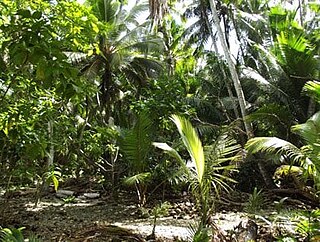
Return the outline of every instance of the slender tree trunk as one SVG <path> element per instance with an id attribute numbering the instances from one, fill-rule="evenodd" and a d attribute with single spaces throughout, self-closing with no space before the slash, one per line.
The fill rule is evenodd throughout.
<path id="1" fill-rule="evenodd" d="M 248 138 L 254 137 L 253 136 L 253 131 L 252 126 L 250 122 L 246 121 L 245 116 L 246 116 L 245 99 L 244 95 L 238 75 L 236 70 L 235 65 L 232 60 L 231 55 L 227 46 L 222 29 L 221 28 L 219 19 L 214 0 L 209 0 L 214 22 L 215 26 L 217 30 L 218 36 L 223 49 L 224 54 L 227 61 L 232 78 L 233 83 L 235 88 L 239 103 L 241 113 Z"/>
<path id="2" fill-rule="evenodd" d="M 223 80 L 225 83 L 227 88 L 228 94 L 231 97 L 232 101 L 234 114 L 237 119 L 239 119 L 240 118 L 236 103 L 234 99 L 233 93 L 231 89 L 230 84 L 224 69 L 223 65 L 219 62 L 219 66 L 223 75 Z M 215 35 L 214 35 L 208 19 L 206 15 L 205 16 L 205 20 L 206 24 L 211 36 L 212 42 L 212 44 L 214 48 L 216 54 L 218 55 L 218 49 L 217 44 L 215 40 L 216 40 Z"/>
<path id="3" fill-rule="evenodd" d="M 231 55 L 226 43 L 223 32 L 221 28 L 219 19 L 214 0 L 209 0 L 214 23 L 217 30 L 218 36 L 223 49 L 224 54 L 227 61 L 228 65 L 232 78 L 234 86 L 238 99 L 242 117 L 244 124 L 246 133 L 248 138 L 253 138 L 254 136 L 252 124 L 245 119 L 246 114 L 246 110 L 245 106 L 246 106 L 244 94 L 241 85 L 235 66 L 232 60 Z M 257 161 L 259 170 L 265 183 L 268 187 L 273 188 L 274 184 L 272 180 L 265 167 L 264 162 L 259 159 Z"/>
<path id="4" fill-rule="evenodd" d="M 48 137 L 50 142 L 50 146 L 47 160 L 47 167 L 48 171 L 53 165 L 54 157 L 54 152 L 53 135 L 53 121 L 51 120 L 49 121 L 48 122 Z"/>
<path id="5" fill-rule="evenodd" d="M 48 125 L 47 127 L 49 143 L 49 152 L 47 153 L 47 157 L 45 171 L 42 177 L 42 183 L 40 183 L 37 185 L 37 189 L 35 197 L 36 198 L 35 201 L 34 207 L 37 207 L 38 203 L 39 203 L 41 198 L 45 192 L 48 192 L 49 188 L 49 186 L 47 176 L 48 173 L 53 166 L 54 160 L 54 152 L 53 133 L 53 120 L 49 120 L 47 124 Z"/>

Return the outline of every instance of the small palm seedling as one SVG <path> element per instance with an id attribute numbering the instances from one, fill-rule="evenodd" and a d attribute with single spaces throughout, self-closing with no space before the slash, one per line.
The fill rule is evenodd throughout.
<path id="1" fill-rule="evenodd" d="M 153 227 L 152 232 L 150 237 L 155 237 L 155 232 L 157 220 L 160 216 L 164 216 L 168 215 L 169 211 L 169 210 L 171 206 L 168 202 L 163 202 L 154 207 L 154 209 L 152 211 L 153 217 L 154 215 L 153 223 Z"/>
<path id="2" fill-rule="evenodd" d="M 201 227 L 201 229 L 199 229 L 199 225 L 196 223 L 194 224 L 190 224 L 188 228 L 189 234 L 189 236 L 188 241 L 197 242 L 209 242 L 210 240 L 210 235 L 209 237 L 210 229 L 209 227 Z"/>
<path id="3" fill-rule="evenodd" d="M 252 194 L 250 194 L 249 198 L 245 205 L 244 210 L 249 213 L 256 213 L 262 209 L 265 206 L 266 202 L 264 195 L 262 191 L 263 190 L 258 190 L 257 187 L 255 187 Z"/>
<path id="4" fill-rule="evenodd" d="M 122 139 L 120 143 L 120 149 L 123 153 L 126 160 L 127 160 L 130 173 L 128 177 L 124 181 L 125 184 L 135 186 L 139 201 L 139 205 L 143 206 L 146 202 L 147 184 L 151 177 L 150 164 L 149 153 L 152 147 L 151 137 L 150 137 L 152 129 L 152 121 L 145 113 L 141 113 L 137 118 L 135 125 L 131 129 L 123 131 Z"/>
<path id="5" fill-rule="evenodd" d="M 232 163 L 239 156 L 235 155 L 240 151 L 240 146 L 236 144 L 234 140 L 230 139 L 227 135 L 222 135 L 215 140 L 209 147 L 203 147 L 196 131 L 188 120 L 182 117 L 173 114 L 172 120 L 176 125 L 180 134 L 183 143 L 191 158 L 191 162 L 187 163 L 182 158 L 177 151 L 165 143 L 154 143 L 155 146 L 163 150 L 178 161 L 190 180 L 193 193 L 196 199 L 198 208 L 200 212 L 201 220 L 198 227 L 198 232 L 194 234 L 197 238 L 199 235 L 199 241 L 205 241 L 204 234 L 206 230 L 211 212 L 214 204 L 214 196 L 212 196 L 212 189 L 218 195 L 222 188 L 227 190 L 229 187 L 227 182 L 232 180 L 227 176 L 228 172 L 236 170 Z"/>

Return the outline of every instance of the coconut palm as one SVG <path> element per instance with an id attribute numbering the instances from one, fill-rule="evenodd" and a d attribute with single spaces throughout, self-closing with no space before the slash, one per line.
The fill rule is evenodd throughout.
<path id="1" fill-rule="evenodd" d="M 231 57 L 230 51 L 227 46 L 227 44 L 225 40 L 225 37 L 221 28 L 217 10 L 215 2 L 213 0 L 209 0 L 210 4 L 210 7 L 212 12 L 214 24 L 217 30 L 217 33 L 222 46 L 223 52 L 227 62 L 232 79 L 233 83 L 237 96 L 240 108 L 241 113 L 243 120 L 245 117 L 247 112 L 246 108 L 246 104 L 244 95 L 239 78 L 238 74 L 236 70 L 235 65 Z M 244 124 L 246 132 L 249 138 L 253 136 L 253 132 L 251 123 L 246 120 L 244 120 Z"/>
<path id="2" fill-rule="evenodd" d="M 190 156 L 192 162 L 185 162 L 184 160 L 177 151 L 165 143 L 154 143 L 155 146 L 163 150 L 177 160 L 187 174 L 191 182 L 192 190 L 197 200 L 200 209 L 201 219 L 199 230 L 206 226 L 208 219 L 213 208 L 215 196 L 211 196 L 213 190 L 218 197 L 221 189 L 229 190 L 228 182 L 233 180 L 228 177 L 228 173 L 236 169 L 235 168 L 233 161 L 239 158 L 237 154 L 240 150 L 240 146 L 231 138 L 224 134 L 221 135 L 214 141 L 210 145 L 203 147 L 202 143 L 199 138 L 196 129 L 194 129 L 191 123 L 184 117 L 173 115 L 172 120 L 176 125 L 184 145 Z"/>
<path id="3" fill-rule="evenodd" d="M 256 133 L 260 136 L 262 131 L 266 135 L 271 135 L 276 133 L 279 137 L 292 140 L 293 136 L 290 131 L 290 127 L 299 122 L 303 122 L 315 112 L 313 102 L 309 102 L 309 98 L 301 94 L 302 86 L 309 80 L 316 79 L 319 66 L 319 61 L 316 60 L 316 54 L 319 48 L 307 29 L 300 26 L 295 19 L 295 12 L 287 10 L 280 6 L 275 6 L 270 8 L 268 14 L 258 8 L 254 11 L 242 8 L 239 14 L 235 15 L 235 20 L 241 40 L 240 42 L 244 50 L 243 65 L 240 69 L 240 77 L 247 100 L 251 105 L 253 112 L 249 114 L 249 119 L 257 125 Z M 305 22 L 306 26 L 310 25 L 309 21 Z"/>
<path id="4" fill-rule="evenodd" d="M 160 63 L 151 54 L 161 50 L 162 44 L 161 40 L 146 33 L 146 29 L 147 23 L 140 24 L 136 19 L 139 14 L 147 9 L 148 5 L 144 4 L 135 5 L 130 11 L 123 9 L 122 1 L 100 0 L 96 1 L 90 0 L 87 3 L 91 6 L 94 13 L 100 21 L 100 25 L 96 27 L 98 42 L 92 56 L 86 65 L 81 70 L 87 77 L 99 80 L 100 93 L 98 102 L 106 112 L 105 121 L 110 117 L 113 111 L 113 105 L 119 93 L 119 89 L 126 87 L 131 89 L 139 96 L 139 89 L 147 85 L 147 80 L 155 76 L 161 71 L 162 67 Z"/>

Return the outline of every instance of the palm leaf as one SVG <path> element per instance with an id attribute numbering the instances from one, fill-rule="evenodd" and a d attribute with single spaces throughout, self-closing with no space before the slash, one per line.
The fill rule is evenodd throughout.
<path id="1" fill-rule="evenodd" d="M 290 128 L 295 123 L 294 117 L 288 106 L 278 104 L 274 103 L 268 103 L 270 104 L 264 105 L 255 111 L 246 116 L 249 121 L 257 123 L 258 127 L 260 131 L 266 131 L 270 135 L 271 132 L 275 133 L 278 137 L 283 138 L 287 138 L 289 134 Z"/>
<path id="2" fill-rule="evenodd" d="M 150 172 L 143 172 L 145 173 L 140 173 L 126 178 L 124 179 L 124 183 L 131 186 L 137 184 L 141 183 L 145 183 L 149 178 L 150 180 L 151 174 Z"/>
<path id="3" fill-rule="evenodd" d="M 120 144 L 121 149 L 129 163 L 130 169 L 131 167 L 131 172 L 136 173 L 141 173 L 145 171 L 147 167 L 147 157 L 149 152 L 151 148 L 151 140 L 150 135 L 152 128 L 152 121 L 145 113 L 141 113 L 138 117 L 136 123 L 132 129 L 126 131 Z"/>
<path id="4" fill-rule="evenodd" d="M 149 6 L 145 3 L 141 4 L 138 4 L 134 5 L 134 6 L 127 15 L 124 19 L 124 21 L 128 23 L 132 23 L 136 24 L 137 23 L 136 20 L 138 18 L 142 15 L 142 13 L 147 11 Z"/>
<path id="5" fill-rule="evenodd" d="M 103 64 L 102 57 L 100 56 L 95 56 L 90 62 L 81 69 L 81 73 L 82 73 L 88 78 L 92 80 L 98 76 L 103 68 L 102 69 Z"/>
<path id="6" fill-rule="evenodd" d="M 300 135 L 308 145 L 312 146 L 315 152 L 316 150 L 320 151 L 320 135 L 319 137 L 320 131 L 320 112 L 318 112 L 315 114 L 309 119 L 305 123 L 301 124 L 295 125 L 292 127 L 292 131 Z"/>
<path id="7" fill-rule="evenodd" d="M 313 74 L 316 69 L 317 62 L 314 56 L 314 52 L 315 48 L 309 42 L 302 34 L 298 35 L 292 34 L 294 33 L 289 34 L 282 32 L 277 37 L 278 44 L 274 50 L 279 62 L 289 75 L 295 75 L 305 77 L 309 77 Z"/>
<path id="8" fill-rule="evenodd" d="M 162 51 L 163 53 L 163 46 L 164 48 L 163 42 L 159 39 L 156 38 L 152 39 L 145 39 L 147 40 L 137 42 L 124 46 L 124 48 L 131 50 L 136 50 L 140 52 L 141 53 L 146 53 L 146 54 L 151 51 L 151 52 L 156 51 L 161 53 Z"/>
<path id="9" fill-rule="evenodd" d="M 3 242 L 24 242 L 24 237 L 22 231 L 24 228 L 15 229 L 17 228 L 8 229 L 10 228 L 5 228 L 0 231 L 0 241 Z"/>
<path id="10" fill-rule="evenodd" d="M 318 81 L 311 81 L 307 82 L 304 86 L 304 91 L 306 91 L 309 96 L 313 98 L 313 100 L 318 101 L 316 102 L 320 103 L 320 82 Z"/>
<path id="11" fill-rule="evenodd" d="M 152 144 L 156 147 L 163 150 L 164 152 L 168 154 L 172 157 L 178 160 L 180 164 L 184 164 L 185 166 L 185 162 L 184 161 L 176 150 L 171 147 L 166 143 L 153 142 Z"/>
<path id="12" fill-rule="evenodd" d="M 251 153 L 254 154 L 260 152 L 266 152 L 270 154 L 274 153 L 277 154 L 285 155 L 292 160 L 296 162 L 299 162 L 304 163 L 304 162 L 306 158 L 305 154 L 297 147 L 291 143 L 287 141 L 274 137 L 257 137 L 249 140 L 245 146 L 246 150 Z"/>
<path id="13" fill-rule="evenodd" d="M 183 117 L 176 115 L 172 115 L 171 119 L 176 125 L 180 134 L 184 144 L 194 164 L 195 164 L 198 181 L 201 185 L 205 169 L 205 164 L 204 153 L 203 149 L 202 144 L 195 130 L 189 121 Z"/>
<path id="14" fill-rule="evenodd" d="M 219 189 L 221 188 L 227 191 L 230 189 L 228 182 L 236 182 L 228 176 L 229 173 L 236 171 L 236 163 L 241 157 L 239 154 L 241 150 L 241 146 L 232 138 L 225 134 L 220 134 L 216 139 L 212 145 L 205 147 L 205 154 L 207 158 L 206 172 L 210 177 L 211 183 L 217 195 L 219 194 Z"/>
<path id="15" fill-rule="evenodd" d="M 88 4 L 91 6 L 93 11 L 99 20 L 105 22 L 112 22 L 115 20 L 117 9 L 120 6 L 115 1 L 109 0 L 87 0 Z"/>

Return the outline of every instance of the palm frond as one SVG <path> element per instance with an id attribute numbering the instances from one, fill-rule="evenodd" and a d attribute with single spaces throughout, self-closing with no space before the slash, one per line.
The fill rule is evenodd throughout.
<path id="1" fill-rule="evenodd" d="M 273 83 L 268 80 L 264 77 L 257 71 L 249 67 L 244 67 L 243 69 L 242 67 L 241 79 L 244 80 L 253 80 L 255 83 L 254 88 L 254 92 L 256 92 L 258 88 L 259 89 L 265 93 L 269 94 L 278 98 L 282 96 L 286 98 L 287 94 L 277 86 Z M 285 99 L 281 98 L 283 99 L 281 100 L 287 100 Z"/>
<path id="2" fill-rule="evenodd" d="M 266 152 L 270 154 L 274 153 L 284 155 L 291 159 L 292 161 L 302 163 L 306 160 L 306 155 L 297 147 L 291 143 L 287 141 L 274 137 L 257 137 L 249 140 L 245 146 L 246 150 L 251 153 L 254 154 L 258 152 Z"/>
<path id="3" fill-rule="evenodd" d="M 318 81 L 308 81 L 304 86 L 304 91 L 306 91 L 309 96 L 313 98 L 313 100 L 318 101 L 316 102 L 320 103 L 320 82 Z"/>
<path id="4" fill-rule="evenodd" d="M 117 11 L 119 6 L 119 3 L 115 1 L 109 0 L 87 0 L 90 6 L 92 6 L 92 9 L 94 13 L 100 21 L 106 22 L 110 22 L 110 23 L 114 21 L 116 16 Z"/>
<path id="5" fill-rule="evenodd" d="M 317 149 L 320 153 L 320 135 L 319 137 L 320 131 L 320 112 L 318 112 L 315 114 L 304 123 L 292 126 L 292 131 L 298 134 L 303 138 L 306 143 L 307 144 L 313 147 L 316 152 Z"/>
<path id="6" fill-rule="evenodd" d="M 178 171 L 174 171 L 172 174 L 170 179 L 173 180 L 180 176 L 183 178 L 183 176 L 189 177 L 190 173 L 190 171 L 186 164 L 185 160 L 183 160 L 179 153 L 174 149 L 171 147 L 166 143 L 153 142 L 152 144 L 157 148 L 161 149 L 162 150 L 169 155 L 174 158 L 179 162 L 179 167 Z"/>
<path id="7" fill-rule="evenodd" d="M 287 73 L 291 75 L 295 75 L 305 77 L 311 77 L 315 70 L 316 70 L 317 62 L 314 57 L 314 52 L 315 48 L 309 42 L 302 34 L 298 35 L 292 34 L 289 35 L 283 32 L 278 35 L 277 42 L 278 40 L 276 47 L 274 51 L 281 65 L 285 68 Z"/>
<path id="8" fill-rule="evenodd" d="M 136 23 L 136 19 L 141 16 L 142 13 L 148 11 L 148 4 L 144 3 L 140 4 L 138 4 L 134 5 L 134 6 L 127 15 L 124 19 L 125 22 L 130 23 Z"/>
<path id="9" fill-rule="evenodd" d="M 153 78 L 157 76 L 161 72 L 163 68 L 161 64 L 157 61 L 156 60 L 139 57 L 138 56 L 131 59 L 133 60 L 128 60 L 128 63 L 124 63 L 120 66 L 120 70 L 124 73 L 127 79 L 128 80 L 141 86 L 146 86 L 149 78 Z"/>
<path id="10" fill-rule="evenodd" d="M 272 131 L 276 134 L 281 138 L 287 138 L 288 134 L 289 134 L 290 128 L 294 123 L 295 125 L 295 120 L 293 115 L 289 108 L 289 107 L 275 103 L 268 103 L 270 104 L 264 105 L 255 111 L 246 116 L 247 121 L 255 122 L 258 125 L 259 131 L 266 131 L 270 134 Z"/>
<path id="11" fill-rule="evenodd" d="M 278 77 L 286 76 L 286 72 L 285 71 L 282 67 L 277 60 L 276 56 L 266 48 L 264 46 L 257 44 L 255 44 L 254 47 L 257 52 L 258 50 L 258 52 L 260 56 L 260 62 L 263 63 L 267 62 L 266 63 L 265 67 L 267 68 L 267 72 L 272 80 L 274 82 L 275 82 L 280 78 Z"/>
<path id="12" fill-rule="evenodd" d="M 121 149 L 125 156 L 125 157 L 129 163 L 130 168 L 132 173 L 140 173 L 145 171 L 147 166 L 147 157 L 149 152 L 151 148 L 151 136 L 150 138 L 152 127 L 152 122 L 150 118 L 145 113 L 141 113 L 137 118 L 137 121 L 132 129 L 126 131 L 120 144 Z"/>
<path id="13" fill-rule="evenodd" d="M 179 161 L 179 163 L 184 164 L 185 164 L 184 160 L 181 157 L 177 151 L 171 147 L 166 143 L 153 142 L 152 144 L 156 147 L 163 150 L 163 151 Z"/>
<path id="14" fill-rule="evenodd" d="M 230 185 L 229 187 L 228 182 L 236 182 L 227 175 L 232 172 L 236 171 L 236 161 L 242 157 L 239 154 L 241 150 L 241 146 L 231 137 L 226 134 L 220 134 L 217 138 L 212 145 L 205 147 L 205 154 L 207 158 L 206 172 L 211 178 L 211 183 L 217 195 L 219 194 L 219 189 L 223 189 L 226 191 L 230 190 Z"/>
<path id="15" fill-rule="evenodd" d="M 204 26 L 206 26 L 203 20 L 198 20 L 190 25 L 183 33 L 181 36 L 184 39 L 188 40 L 189 45 L 196 44 L 198 48 L 201 48 L 205 46 L 205 44 L 209 42 L 210 34 L 207 27 Z"/>
<path id="16" fill-rule="evenodd" d="M 125 184 L 132 186 L 140 183 L 145 183 L 149 178 L 150 180 L 151 174 L 150 172 L 143 172 L 145 173 L 141 173 L 128 177 L 124 178 L 124 180 L 123 180 Z"/>
<path id="17" fill-rule="evenodd" d="M 138 25 L 131 29 L 129 29 L 125 23 L 122 23 L 117 26 L 119 26 L 117 31 L 118 33 L 117 38 L 113 38 L 115 39 L 115 45 L 118 46 L 122 46 L 120 45 L 127 46 L 134 41 L 138 41 L 141 40 L 141 36 L 144 32 L 145 34 L 145 28 L 146 24 Z M 123 28 L 122 29 L 119 27 L 123 26 Z"/>
<path id="18" fill-rule="evenodd" d="M 69 62 L 73 64 L 77 64 L 82 62 L 86 60 L 87 58 L 87 54 L 80 52 L 64 52 L 64 53 L 66 56 Z"/>
<path id="19" fill-rule="evenodd" d="M 89 79 L 93 79 L 100 75 L 101 70 L 102 72 L 103 62 L 100 56 L 96 56 L 87 64 L 83 67 L 82 66 L 81 73 L 84 75 Z"/>
<path id="20" fill-rule="evenodd" d="M 177 115 L 173 115 L 171 118 L 172 120 L 176 125 L 186 148 L 195 165 L 196 169 L 198 181 L 201 185 L 205 169 L 205 164 L 204 153 L 203 149 L 202 144 L 195 130 L 189 121 L 183 117 Z"/>
<path id="21" fill-rule="evenodd" d="M 151 52 L 151 53 L 156 51 L 157 52 L 163 52 L 163 50 L 164 46 L 162 41 L 159 39 L 156 38 L 152 39 L 145 39 L 147 40 L 137 42 L 123 46 L 123 48 L 125 48 L 131 50 L 136 50 L 140 52 L 141 53 L 146 53 L 146 54 Z"/>

